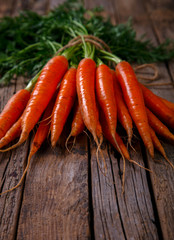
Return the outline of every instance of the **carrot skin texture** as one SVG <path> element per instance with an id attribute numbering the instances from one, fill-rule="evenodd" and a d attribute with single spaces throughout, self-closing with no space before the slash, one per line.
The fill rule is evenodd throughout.
<path id="1" fill-rule="evenodd" d="M 142 84 L 140 84 L 141 88 L 142 89 L 145 102 L 145 105 L 157 116 L 168 126 L 174 129 L 174 112 L 164 104 L 164 102 L 150 90 L 147 88 Z"/>
<path id="2" fill-rule="evenodd" d="M 43 115 L 42 119 L 37 130 L 32 143 L 30 153 L 30 157 L 34 155 L 38 150 L 41 146 L 42 144 L 48 136 L 50 130 L 51 120 L 50 122 L 50 117 L 52 113 L 55 102 L 57 96 L 57 92 L 59 91 L 56 91 L 46 108 Z"/>
<path id="3" fill-rule="evenodd" d="M 108 126 L 110 131 L 113 135 L 114 138 L 115 136 L 117 121 L 117 107 L 115 99 L 114 89 L 113 82 L 113 77 L 109 67 L 107 65 L 103 64 L 102 64 L 98 66 L 96 72 L 96 97 L 97 101 L 100 106 L 101 110 L 105 116 L 106 118 L 106 123 Z"/>
<path id="4" fill-rule="evenodd" d="M 87 129 L 91 132 L 93 136 L 95 141 L 97 141 L 96 136 L 96 134 L 99 138 L 102 137 L 102 133 L 101 126 L 99 122 L 99 117 L 98 110 L 96 105 L 95 90 L 95 79 L 96 65 L 94 61 L 92 59 L 88 58 L 83 58 L 85 59 L 82 59 L 78 66 L 77 71 L 76 79 L 76 83 L 78 99 L 82 116 L 84 122 Z"/>
<path id="5" fill-rule="evenodd" d="M 63 56 L 55 56 L 46 64 L 41 73 L 34 88 L 30 99 L 24 112 L 22 123 L 22 132 L 20 140 L 22 142 L 26 140 L 30 132 L 38 121 L 46 108 L 54 93 L 58 84 L 63 76 L 67 70 L 68 66 L 68 62 L 66 58 Z"/>
<path id="6" fill-rule="evenodd" d="M 9 129 L 5 135 L 0 141 L 0 148 L 4 147 L 5 146 L 15 139 L 19 137 L 21 133 L 22 129 L 21 131 L 22 115 L 13 126 Z"/>
<path id="7" fill-rule="evenodd" d="M 52 112 L 57 94 L 57 91 L 56 91 L 49 103 L 44 112 L 41 123 L 40 124 L 34 137 L 33 142 L 32 142 L 27 164 L 22 176 L 17 185 L 10 189 L 4 192 L 5 193 L 9 192 L 15 189 L 20 186 L 25 176 L 30 165 L 30 162 L 32 157 L 38 150 L 48 135 L 50 127 L 50 118 L 49 118 Z"/>
<path id="8" fill-rule="evenodd" d="M 171 102 L 165 99 L 160 97 L 160 98 L 166 106 L 174 112 L 174 103 Z"/>
<path id="9" fill-rule="evenodd" d="M 133 126 L 132 119 L 130 115 L 127 107 L 123 98 L 123 96 L 121 88 L 118 81 L 116 77 L 116 74 L 114 70 L 111 70 L 113 75 L 114 83 L 114 89 L 115 95 L 117 106 L 117 113 L 118 119 L 121 124 L 126 131 L 128 136 L 128 142 L 131 143 L 131 141 L 133 133 Z"/>
<path id="10" fill-rule="evenodd" d="M 151 136 L 154 146 L 162 155 L 162 157 L 163 155 L 166 160 L 167 157 L 165 151 L 158 138 L 156 135 L 154 130 L 150 127 L 150 132 Z"/>
<path id="11" fill-rule="evenodd" d="M 131 116 L 139 132 L 142 139 L 152 158 L 154 157 L 154 150 L 152 141 L 150 133 L 148 121 L 144 102 L 143 95 L 135 74 L 131 66 L 128 62 L 124 61 L 121 62 L 116 65 L 116 75 L 122 89 L 123 94 L 124 98 L 125 101 Z"/>
<path id="12" fill-rule="evenodd" d="M 120 136 L 115 132 L 115 136 L 113 137 L 107 124 L 106 118 L 102 112 L 100 108 L 99 110 L 100 114 L 100 123 L 101 121 L 102 130 L 104 137 L 112 144 L 115 149 L 116 149 L 119 153 L 121 149 L 121 151 L 123 155 L 126 159 L 130 160 L 130 156 L 128 151 L 122 140 Z M 116 144 L 115 139 L 116 139 L 118 145 L 120 149 L 120 150 L 118 148 Z"/>
<path id="13" fill-rule="evenodd" d="M 79 104 L 77 98 L 75 102 L 74 113 L 73 120 L 71 126 L 71 131 L 70 136 L 74 136 L 74 137 L 78 135 L 84 130 L 85 126 L 81 113 Z"/>
<path id="14" fill-rule="evenodd" d="M 149 124 L 154 131 L 159 135 L 163 137 L 169 141 L 173 142 L 174 144 L 174 136 L 169 130 L 155 115 L 147 108 L 146 108 L 148 119 Z"/>
<path id="15" fill-rule="evenodd" d="M 73 67 L 68 70 L 63 79 L 61 83 L 60 87 L 55 104 L 51 120 L 51 144 L 54 148 L 56 144 L 62 131 L 66 121 L 74 103 L 76 95 L 76 68 L 73 68 Z"/>
<path id="16" fill-rule="evenodd" d="M 28 90 L 24 89 L 20 90 L 10 98 L 0 115 L 0 139 L 5 136 L 6 133 L 11 127 L 19 118 L 24 110 L 30 97 L 30 93 Z"/>

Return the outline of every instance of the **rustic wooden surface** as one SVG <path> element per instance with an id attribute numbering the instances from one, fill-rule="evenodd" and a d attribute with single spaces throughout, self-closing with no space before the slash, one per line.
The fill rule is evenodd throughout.
<path id="1" fill-rule="evenodd" d="M 107 179 L 101 172 L 96 162 L 95 147 L 85 136 L 79 136 L 74 149 L 70 155 L 60 144 L 54 151 L 46 142 L 33 159 L 23 185 L 16 190 L 0 197 L 0 240 L 43 239 L 114 239 L 118 240 L 127 239 L 135 240 L 146 239 L 159 239 L 170 240 L 174 239 L 174 183 L 174 174 L 172 169 L 164 164 L 163 158 L 157 153 L 155 159 L 160 162 L 153 161 L 146 152 L 143 146 L 136 138 L 133 143 L 137 153 L 131 151 L 131 158 L 137 161 L 143 166 L 151 168 L 155 174 L 150 174 L 146 171 L 136 166 L 126 162 L 125 195 L 122 194 L 122 182 L 121 182 L 123 163 L 119 156 L 107 143 L 102 146 L 107 163 L 108 173 Z M 174 2 L 170 0 L 148 0 L 144 1 L 132 0 L 123 1 L 119 0 L 86 0 L 85 5 L 89 8 L 96 6 L 103 5 L 107 13 L 115 23 L 125 22 L 131 15 L 138 37 L 145 32 L 155 45 L 167 38 L 174 39 Z M 25 166 L 30 144 L 30 139 L 24 144 L 11 152 L 0 154 L 0 180 L 1 191 L 11 188 L 18 182 Z M 13 16 L 17 15 L 20 10 L 29 9 L 34 10 L 42 14 L 60 4 L 64 0 L 0 0 L 0 17 L 8 15 Z M 0 107 L 1 111 L 12 94 L 24 86 L 24 79 L 20 78 L 15 84 L 0 89 Z M 159 81 L 174 81 L 174 61 L 158 64 L 159 70 Z M 155 93 L 169 100 L 174 101 L 174 90 L 172 86 L 152 88 Z M 168 157 L 174 163 L 174 151 L 171 145 L 164 143 Z"/>

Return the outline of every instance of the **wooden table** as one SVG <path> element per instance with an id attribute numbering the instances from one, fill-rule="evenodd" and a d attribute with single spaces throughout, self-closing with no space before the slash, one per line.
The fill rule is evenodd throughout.
<path id="1" fill-rule="evenodd" d="M 0 197 L 0 240 L 23 239 L 27 240 L 84 239 L 114 239 L 118 240 L 157 239 L 174 240 L 174 172 L 171 167 L 165 165 L 164 160 L 159 154 L 155 152 L 155 161 L 150 158 L 143 147 L 136 138 L 132 141 L 137 153 L 130 150 L 131 158 L 137 161 L 144 166 L 150 168 L 155 174 L 150 174 L 139 167 L 126 162 L 125 194 L 122 194 L 122 184 L 121 180 L 123 165 L 122 161 L 106 143 L 103 148 L 104 154 L 107 162 L 108 178 L 102 175 L 96 162 L 95 147 L 85 135 L 81 135 L 77 140 L 72 153 L 68 153 L 62 145 L 53 150 L 47 142 L 33 158 L 23 185 L 15 191 Z M 144 1 L 132 0 L 125 1 L 121 0 L 86 0 L 85 5 L 89 8 L 96 6 L 103 5 L 107 13 L 115 23 L 127 22 L 129 16 L 132 16 L 133 24 L 138 36 L 144 33 L 155 44 L 162 42 L 167 38 L 174 39 L 174 2 L 170 0 L 148 0 Z M 12 151 L 0 155 L 0 168 L 1 192 L 15 185 L 19 180 L 25 167 L 31 139 L 20 147 Z M 31 9 L 43 14 L 63 1 L 59 0 L 0 0 L 0 17 L 7 15 L 16 16 L 20 10 Z M 0 106 L 1 110 L 12 94 L 18 90 L 24 87 L 24 78 L 19 78 L 16 84 L 0 88 Z M 174 61 L 157 64 L 159 71 L 159 82 L 169 82 L 174 80 Z M 174 101 L 174 89 L 170 86 L 152 88 L 155 93 L 169 100 Z M 174 163 L 174 151 L 171 145 L 163 143 L 170 161 Z"/>

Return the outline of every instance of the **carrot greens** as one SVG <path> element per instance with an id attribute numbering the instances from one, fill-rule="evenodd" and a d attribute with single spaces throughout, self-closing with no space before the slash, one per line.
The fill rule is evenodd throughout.
<path id="1" fill-rule="evenodd" d="M 20 13 L 19 16 L 13 17 L 5 17 L 0 20 L 0 40 L 1 44 L 0 49 L 0 83 L 9 83 L 13 77 L 23 75 L 27 77 L 33 77 L 46 63 L 60 47 L 65 45 L 72 39 L 72 32 L 68 31 L 73 28 L 74 22 L 81 24 L 87 30 L 88 34 L 98 37 L 107 43 L 111 49 L 112 53 L 127 61 L 132 62 L 143 63 L 169 60 L 174 57 L 173 44 L 170 40 L 168 40 L 156 47 L 152 43 L 150 40 L 145 40 L 145 34 L 138 39 L 137 39 L 135 30 L 133 28 L 133 23 L 129 19 L 127 23 L 121 24 L 113 25 L 109 19 L 106 19 L 99 14 L 104 10 L 100 7 L 89 10 L 85 8 L 81 1 L 77 0 L 67 0 L 67 1 L 55 8 L 46 15 L 40 15 L 31 11 L 25 11 Z M 169 45 L 172 46 L 169 50 Z"/>

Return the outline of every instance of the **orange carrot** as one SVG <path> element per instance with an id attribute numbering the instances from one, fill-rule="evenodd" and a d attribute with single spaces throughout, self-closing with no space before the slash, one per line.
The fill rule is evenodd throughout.
<path id="1" fill-rule="evenodd" d="M 174 112 L 164 104 L 164 102 L 150 90 L 147 88 L 142 84 L 140 84 L 141 88 L 143 92 L 143 93 L 145 104 L 151 111 L 165 123 L 166 123 L 166 125 L 174 129 Z"/>
<path id="2" fill-rule="evenodd" d="M 120 149 L 124 157 L 125 158 L 129 160 L 130 160 L 130 156 L 128 151 L 121 138 L 118 134 L 118 133 L 115 132 L 115 136 L 114 137 L 110 130 L 109 125 L 108 127 L 106 116 L 104 115 L 102 110 L 100 106 L 99 108 L 99 114 L 100 112 L 99 116 L 100 116 L 99 118 L 101 123 L 102 129 L 103 134 L 105 138 L 109 141 L 118 152 L 120 152 Z M 116 143 L 117 141 L 117 145 Z"/>
<path id="3" fill-rule="evenodd" d="M 99 147 L 98 138 L 99 136 L 99 140 L 101 143 L 103 138 L 102 133 L 101 126 L 99 122 L 98 110 L 97 109 L 95 95 L 95 79 L 96 65 L 94 61 L 90 58 L 86 58 L 82 59 L 78 66 L 77 71 L 76 80 L 78 99 L 82 116 L 84 123 L 87 128 L 92 134 L 96 143 Z"/>
<path id="4" fill-rule="evenodd" d="M 85 128 L 85 124 L 84 124 L 80 109 L 79 104 L 77 98 L 76 100 L 74 110 L 74 114 L 72 123 L 71 128 L 71 132 L 69 136 L 73 136 L 74 137 L 81 133 L 84 129 Z"/>
<path id="5" fill-rule="evenodd" d="M 76 68 L 73 67 L 69 69 L 65 75 L 61 83 L 60 87 L 53 111 L 52 117 L 51 120 L 51 144 L 54 148 L 56 144 L 62 131 L 66 121 L 74 103 L 76 95 Z"/>
<path id="6" fill-rule="evenodd" d="M 148 115 L 148 120 L 149 124 L 158 135 L 162 136 L 168 140 L 174 143 L 174 136 L 169 130 L 155 115 L 147 108 L 146 107 L 147 117 Z"/>
<path id="7" fill-rule="evenodd" d="M 122 89 L 123 95 L 127 106 L 133 120 L 139 132 L 142 139 L 152 158 L 154 157 L 154 150 L 152 140 L 150 134 L 149 126 L 143 97 L 142 92 L 133 69 L 129 63 L 125 61 L 121 61 L 123 62 L 118 63 L 116 67 L 116 75 Z"/>
<path id="8" fill-rule="evenodd" d="M 71 137 L 75 137 L 74 138 L 73 144 L 71 149 L 73 148 L 76 138 L 80 133 L 82 133 L 85 128 L 85 125 L 81 114 L 80 107 L 78 101 L 78 99 L 76 98 L 74 106 L 74 110 L 73 119 L 71 126 L 71 131 L 69 135 L 66 140 L 65 145 L 67 150 L 70 152 L 70 149 L 69 151 L 67 144 L 68 146 L 68 142 Z"/>
<path id="9" fill-rule="evenodd" d="M 42 144 L 48 136 L 51 122 L 50 121 L 50 117 L 52 113 L 53 108 L 55 103 L 55 100 L 57 95 L 57 91 L 56 91 L 53 96 L 51 100 L 45 110 L 43 115 L 42 120 L 40 123 L 33 140 L 31 145 L 30 152 L 28 158 L 27 165 L 20 180 L 17 185 L 10 189 L 2 193 L 0 193 L 0 195 L 4 194 L 13 190 L 20 186 L 26 174 L 29 167 L 32 156 L 38 151 Z"/>
<path id="10" fill-rule="evenodd" d="M 128 111 L 127 107 L 123 98 L 122 90 L 121 89 L 114 70 L 111 70 L 113 75 L 114 81 L 114 86 L 115 96 L 117 104 L 117 111 L 118 119 L 121 124 L 126 131 L 128 136 L 128 142 L 131 146 L 131 141 L 133 133 L 133 126 L 132 119 Z"/>
<path id="11" fill-rule="evenodd" d="M 55 56 L 45 65 L 40 74 L 36 84 L 33 90 L 29 101 L 25 110 L 23 114 L 21 127 L 22 125 L 22 132 L 19 140 L 16 144 L 9 148 L 1 151 L 7 151 L 16 147 L 23 143 L 28 137 L 28 136 L 30 132 L 34 127 L 40 118 L 52 97 L 58 84 L 63 76 L 67 70 L 68 66 L 68 62 L 66 58 L 63 56 Z"/>
<path id="12" fill-rule="evenodd" d="M 154 146 L 162 155 L 165 159 L 171 166 L 173 169 L 174 167 L 172 163 L 171 163 L 167 157 L 167 156 L 164 149 L 156 135 L 154 130 L 150 127 L 150 132 L 151 136 Z"/>
<path id="13" fill-rule="evenodd" d="M 161 97 L 159 97 L 167 107 L 173 111 L 174 111 L 174 103 L 167 100 Z"/>
<path id="14" fill-rule="evenodd" d="M 51 100 L 47 106 L 45 110 L 41 121 L 37 130 L 31 146 L 29 157 L 29 159 L 36 153 L 41 146 L 44 141 L 47 137 L 49 132 L 51 123 L 50 118 L 51 117 L 55 102 L 57 96 L 58 90 L 56 90 Z"/>
<path id="15" fill-rule="evenodd" d="M 28 91 L 29 90 L 24 89 L 20 90 L 9 99 L 11 100 L 8 101 L 0 115 L 0 139 L 2 138 L 11 127 L 18 119 L 21 115 L 25 108 L 30 97 L 30 92 Z"/>
<path id="16" fill-rule="evenodd" d="M 21 133 L 22 129 L 21 131 L 22 115 L 13 126 L 9 129 L 5 135 L 0 141 L 0 148 L 4 147 L 5 146 L 11 142 L 15 139 L 19 137 Z"/>
<path id="17" fill-rule="evenodd" d="M 115 138 L 116 127 L 117 123 L 117 107 L 115 99 L 113 83 L 113 77 L 108 66 L 104 64 L 100 64 L 97 68 L 96 73 L 96 95 L 97 101 L 100 106 L 101 110 L 105 116 L 106 118 L 106 123 L 108 126 L 109 130 L 114 138 Z"/>

